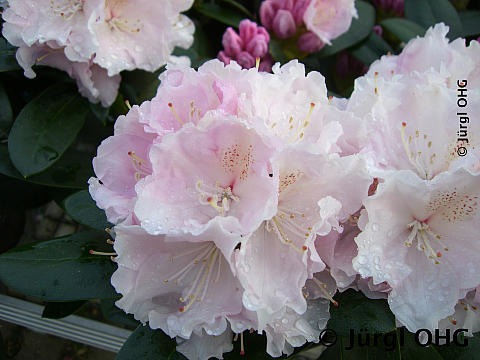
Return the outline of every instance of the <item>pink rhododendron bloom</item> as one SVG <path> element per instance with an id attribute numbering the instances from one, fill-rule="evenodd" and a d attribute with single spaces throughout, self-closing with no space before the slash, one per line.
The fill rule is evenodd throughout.
<path id="1" fill-rule="evenodd" d="M 32 78 L 34 74 L 30 67 L 36 63 L 51 66 L 65 71 L 72 77 L 76 79 L 81 93 L 93 102 L 101 101 L 103 106 L 110 106 L 116 97 L 120 77 L 116 76 L 123 70 L 143 69 L 149 71 L 155 71 L 168 61 L 175 46 L 188 47 L 192 44 L 194 27 L 192 22 L 179 12 L 189 9 L 194 0 L 170 1 L 156 1 L 153 5 L 147 1 L 107 0 L 42 0 L 38 1 L 26 0 L 9 0 L 8 5 L 2 15 L 5 22 L 3 26 L 3 35 L 9 42 L 18 47 L 17 56 L 19 63 L 25 70 L 25 75 Z M 155 41 L 160 36 L 162 41 Z"/>
<path id="2" fill-rule="evenodd" d="M 164 137 L 161 143 L 154 145 L 150 154 L 153 170 L 152 174 L 136 186 L 139 197 L 135 205 L 135 214 L 141 222 L 142 227 L 152 234 L 178 232 L 200 233 L 212 221 L 218 221 L 227 229 L 238 234 L 246 234 L 252 231 L 264 220 L 272 216 L 276 210 L 276 195 L 277 185 L 276 176 L 272 178 L 270 160 L 274 152 L 253 130 L 249 130 L 235 118 L 213 113 L 208 117 L 204 117 L 205 127 L 185 126 L 176 133 Z"/>
<path id="3" fill-rule="evenodd" d="M 197 334 L 195 331 L 189 339 L 183 339 L 177 336 L 177 342 L 176 351 L 182 354 L 189 359 L 208 360 L 212 358 L 223 359 L 223 353 L 229 352 L 233 350 L 232 340 L 233 336 L 233 332 L 228 328 L 223 334 L 216 336 L 206 334 L 203 329 Z"/>
<path id="4" fill-rule="evenodd" d="M 478 288 L 471 291 L 466 294 L 465 298 L 459 300 L 455 308 L 455 313 L 440 321 L 438 326 L 440 330 L 440 335 L 446 335 L 448 329 L 450 332 L 450 339 L 452 339 L 455 332 L 460 329 L 464 329 L 467 331 L 462 331 L 463 335 L 472 337 L 474 333 L 480 332 L 480 302 L 476 298 L 478 295 Z"/>
<path id="5" fill-rule="evenodd" d="M 329 301 L 322 298 L 307 300 L 307 309 L 301 315 L 287 307 L 283 308 L 280 312 L 276 314 L 276 319 L 269 322 L 265 328 L 265 332 L 267 337 L 267 353 L 274 357 L 278 357 L 284 354 L 291 355 L 295 347 L 299 347 L 303 345 L 307 342 L 318 342 L 321 331 L 324 329 L 330 317 L 329 310 Z"/>
<path id="6" fill-rule="evenodd" d="M 98 42 L 94 34 L 93 25 L 98 19 L 103 17 L 104 6 L 105 0 L 8 0 L 8 5 L 5 9 L 2 16 L 5 21 L 2 32 L 4 37 L 13 45 L 20 47 L 29 47 L 37 43 L 41 44 L 52 41 L 64 48 L 65 55 L 68 60 L 81 62 L 90 60 L 98 47 Z"/>
<path id="7" fill-rule="evenodd" d="M 107 71 L 95 64 L 90 60 L 82 62 L 76 62 L 68 60 L 64 52 L 64 48 L 59 45 L 54 41 L 42 44 L 36 43 L 29 47 L 21 47 L 17 50 L 16 57 L 19 64 L 24 70 L 25 77 L 34 78 L 36 75 L 32 68 L 33 65 L 47 65 L 67 72 L 69 76 L 76 80 L 79 92 L 93 103 L 101 102 L 103 106 L 107 107 L 115 100 L 120 82 L 120 76 L 118 75 L 112 77 L 108 76 Z"/>
<path id="8" fill-rule="evenodd" d="M 358 16 L 353 0 L 312 0 L 306 9 L 303 18 L 305 24 L 307 29 L 317 35 L 320 40 L 327 44 L 331 44 L 331 41 L 347 31 L 350 27 L 351 23 L 353 17 L 357 18 Z"/>
<path id="9" fill-rule="evenodd" d="M 342 151 L 337 145 L 338 140 L 344 132 L 340 122 L 339 109 L 329 101 L 325 84 L 325 79 L 319 72 L 311 72 L 306 74 L 304 65 L 294 60 L 282 66 L 276 63 L 272 69 L 273 74 L 262 73 L 258 75 L 258 80 L 251 80 L 253 91 L 258 96 L 253 96 L 248 101 L 244 101 L 240 107 L 239 115 L 251 123 L 259 133 L 269 137 L 273 137 L 278 147 L 282 147 L 298 143 L 303 148 L 311 152 L 323 154 Z"/>
<path id="10" fill-rule="evenodd" d="M 151 328 L 160 328 L 171 337 L 178 336 L 187 339 L 191 337 L 194 330 L 199 331 L 203 329 L 210 335 L 222 335 L 227 329 L 226 315 L 238 314 L 242 309 L 240 284 L 232 272 L 231 256 L 235 247 L 239 241 L 239 237 L 222 230 L 217 224 L 213 223 L 198 237 L 188 235 L 173 238 L 160 235 L 149 235 L 141 227 L 134 225 L 119 225 L 115 227 L 115 250 L 118 255 L 115 260 L 119 266 L 112 278 L 112 284 L 123 297 L 116 302 L 117 306 L 132 314 L 143 323 L 148 321 Z"/>
<path id="11" fill-rule="evenodd" d="M 152 173 L 152 166 L 147 155 L 156 137 L 154 133 L 145 133 L 143 122 L 149 122 L 151 102 L 147 101 L 140 106 L 134 105 L 126 116 L 122 115 L 115 122 L 114 136 L 109 137 L 102 142 L 97 151 L 97 155 L 93 160 L 93 167 L 97 177 L 89 180 L 89 190 L 92 197 L 96 202 L 98 207 L 105 210 L 108 219 L 111 223 L 116 224 L 124 220 L 133 213 L 133 208 L 136 198 L 135 185 L 142 178 Z"/>
<path id="12" fill-rule="evenodd" d="M 479 252 L 480 246 L 477 240 L 476 229 L 480 219 L 478 208 L 480 193 L 479 177 L 462 168 L 454 172 L 443 172 L 431 180 L 423 180 L 410 170 L 399 171 L 385 179 L 385 183 L 379 184 L 377 193 L 363 202 L 368 213 L 368 222 L 364 230 L 356 239 L 358 247 L 358 256 L 353 260 L 354 267 L 363 277 L 372 276 L 374 285 L 385 281 L 393 288 L 388 297 L 390 307 L 400 322 L 407 326 L 410 331 L 415 331 L 421 328 L 435 329 L 440 320 L 451 315 L 462 290 L 472 288 L 480 284 Z"/>
<path id="13" fill-rule="evenodd" d="M 130 1 L 122 0 L 105 0 L 103 21 L 97 21 L 93 26 L 99 46 L 96 51 L 94 62 L 107 69 L 110 76 L 117 74 L 123 70 L 132 70 L 136 68 L 152 71 L 156 70 L 166 63 L 175 46 L 187 48 L 192 44 L 194 28 L 193 22 L 179 12 L 189 10 L 194 0 L 159 0 L 155 1 L 143 0 Z"/>
<path id="14" fill-rule="evenodd" d="M 457 112 L 477 113 L 480 108 L 480 97 L 475 88 L 468 90 L 468 106 L 459 108 L 457 87 L 476 83 L 478 58 L 462 56 L 476 50 L 476 44 L 469 50 L 461 40 L 448 44 L 444 37 L 447 32 L 442 24 L 428 31 L 425 39 L 413 39 L 398 57 L 388 56 L 373 64 L 368 73 L 356 81 L 356 88 L 346 108 L 364 120 L 368 130 L 367 136 L 370 150 L 369 168 L 371 173 L 380 179 L 376 194 L 363 201 L 369 218 L 363 219 L 364 229 L 356 239 L 358 255 L 353 262 L 354 268 L 364 277 L 373 277 L 373 284 L 387 282 L 392 289 L 388 296 L 390 307 L 399 321 L 412 331 L 422 328 L 436 329 L 439 321 L 453 314 L 455 305 L 467 290 L 480 285 L 478 249 L 475 230 L 479 222 L 478 201 L 480 190 L 478 144 L 479 124 L 468 123 L 468 140 L 461 139 L 461 123 Z M 429 49 L 437 54 L 425 61 L 422 57 L 415 68 L 415 54 Z M 462 146 L 469 154 L 458 151 Z"/>
<path id="15" fill-rule="evenodd" d="M 327 235 L 334 228 L 340 231 L 339 221 L 343 221 L 360 208 L 362 199 L 366 196 L 371 180 L 361 159 L 357 157 L 331 158 L 289 148 L 280 153 L 275 164 L 280 177 L 279 188 L 278 209 L 276 214 L 261 225 L 250 237 L 243 240 L 237 258 L 238 276 L 244 288 L 243 301 L 248 310 L 263 310 L 271 314 L 286 306 L 300 314 L 306 312 L 306 302 L 301 289 L 309 277 L 314 273 L 324 270 L 325 266 L 318 254 L 314 244 L 315 234 Z M 348 184 L 357 184 L 354 188 Z"/>
<path id="16" fill-rule="evenodd" d="M 240 22 L 239 27 L 239 35 L 230 26 L 225 32 L 222 39 L 223 50 L 219 52 L 218 57 L 223 63 L 228 64 L 233 60 L 246 69 L 256 66 L 256 58 L 260 59 L 259 68 L 260 71 L 270 71 L 273 63 L 273 59 L 269 52 L 269 45 L 270 37 L 268 33 L 264 28 L 249 20 L 245 19 Z"/>

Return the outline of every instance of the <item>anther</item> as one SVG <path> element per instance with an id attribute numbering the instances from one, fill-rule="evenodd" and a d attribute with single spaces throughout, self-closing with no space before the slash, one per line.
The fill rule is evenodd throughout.
<path id="1" fill-rule="evenodd" d="M 184 123 L 174 108 L 172 103 L 170 102 L 169 101 L 168 105 L 172 111 L 174 115 L 178 121 L 181 125 L 184 125 Z"/>

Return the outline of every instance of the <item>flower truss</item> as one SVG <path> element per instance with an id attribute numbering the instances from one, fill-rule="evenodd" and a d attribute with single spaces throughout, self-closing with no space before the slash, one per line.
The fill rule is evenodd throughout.
<path id="1" fill-rule="evenodd" d="M 161 0 L 152 2 L 147 0 L 7 0 L 3 14 L 3 35 L 11 44 L 18 46 L 17 59 L 29 79 L 36 76 L 32 68 L 34 64 L 51 66 L 65 71 L 76 80 L 81 93 L 94 103 L 100 101 L 105 106 L 110 106 L 116 98 L 120 80 L 119 73 L 123 70 L 143 69 L 149 71 L 155 71 L 167 62 L 175 46 L 187 48 L 193 43 L 194 25 L 189 19 L 179 13 L 190 8 L 194 0 Z"/>
<path id="2" fill-rule="evenodd" d="M 232 59 L 228 66 L 217 60 L 208 61 L 197 70 L 170 64 L 162 75 L 156 97 L 135 107 L 116 121 L 114 135 L 102 142 L 93 163 L 96 177 L 90 179 L 90 194 L 115 226 L 112 232 L 118 267 L 111 282 L 122 296 L 117 305 L 144 323 L 178 339 L 178 350 L 190 359 L 207 359 L 232 350 L 232 338 L 250 329 L 266 333 L 268 354 L 278 357 L 307 342 L 317 342 L 329 318 L 329 305 L 340 305 L 332 298 L 338 289 L 356 288 L 372 298 L 386 298 L 397 319 L 410 330 L 467 327 L 472 332 L 479 330 L 478 296 L 476 289 L 480 284 L 480 245 L 477 234 L 480 217 L 480 128 L 467 117 L 480 111 L 480 44 L 474 40 L 467 48 L 461 38 L 451 43 L 445 38 L 448 28 L 441 24 L 429 30 L 425 37 L 412 40 L 399 56 L 386 56 L 373 64 L 367 74 L 357 80 L 350 100 L 328 98 L 323 76 L 315 71 L 305 75 L 304 66 L 296 61 L 273 66 L 270 74 L 255 67 L 245 70 Z M 227 45 L 241 49 L 238 36 Z M 303 5 L 315 8 L 319 1 Z"/>

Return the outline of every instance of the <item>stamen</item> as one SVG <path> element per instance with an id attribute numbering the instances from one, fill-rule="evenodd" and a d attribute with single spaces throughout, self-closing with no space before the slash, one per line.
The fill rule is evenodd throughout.
<path id="1" fill-rule="evenodd" d="M 129 100 L 125 100 L 125 103 L 128 109 L 131 110 L 132 108 L 130 104 Z"/>
<path id="2" fill-rule="evenodd" d="M 95 251 L 91 249 L 89 250 L 89 254 L 93 255 L 106 256 L 117 256 L 117 253 L 113 252 L 101 252 Z"/>
<path id="3" fill-rule="evenodd" d="M 178 121 L 181 125 L 184 125 L 184 123 L 174 108 L 172 103 L 170 102 L 169 101 L 168 105 L 172 111 L 174 115 Z"/>
<path id="4" fill-rule="evenodd" d="M 243 332 L 240 335 L 240 341 L 241 345 L 240 346 L 241 350 L 240 351 L 240 355 L 245 355 L 244 343 Z"/>
<path id="5" fill-rule="evenodd" d="M 379 74 L 380 73 L 376 72 L 374 74 L 374 87 L 375 85 L 374 91 L 375 95 L 378 95 L 378 91 L 377 80 Z"/>
<path id="6" fill-rule="evenodd" d="M 310 103 L 310 107 L 308 112 L 303 123 L 299 125 L 298 129 L 297 130 L 294 135 L 293 135 L 289 141 L 289 142 L 293 142 L 299 137 L 300 139 L 303 138 L 304 134 L 302 131 L 309 125 L 309 119 L 312 113 L 315 106 L 315 103 L 311 102 L 313 103 Z"/>
<path id="7" fill-rule="evenodd" d="M 326 284 L 318 280 L 317 278 L 313 277 L 313 281 L 315 282 L 322 292 L 326 298 L 332 302 L 335 307 L 339 307 L 339 303 L 333 299 L 333 297 L 329 294 L 325 288 L 326 288 Z"/>
<path id="8" fill-rule="evenodd" d="M 257 57 L 256 60 L 256 65 L 255 65 L 257 72 L 259 69 L 260 61 L 260 57 Z"/>

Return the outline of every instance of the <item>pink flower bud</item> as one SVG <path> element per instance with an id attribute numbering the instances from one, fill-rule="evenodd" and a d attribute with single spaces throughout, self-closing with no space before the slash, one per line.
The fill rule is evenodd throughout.
<path id="1" fill-rule="evenodd" d="M 257 24 L 247 19 L 245 19 L 240 22 L 239 27 L 239 34 L 244 44 L 248 43 L 254 38 L 257 33 Z"/>
<path id="2" fill-rule="evenodd" d="M 293 16 L 295 21 L 297 25 L 300 25 L 303 21 L 303 17 L 305 12 L 311 1 L 312 0 L 297 0 L 294 5 L 292 11 Z"/>
<path id="3" fill-rule="evenodd" d="M 383 30 L 381 26 L 379 25 L 375 25 L 372 30 L 373 30 L 373 32 L 379 36 L 382 36 L 383 32 Z"/>
<path id="4" fill-rule="evenodd" d="M 248 69 L 254 67 L 255 65 L 256 60 L 255 59 L 251 54 L 245 51 L 243 51 L 239 53 L 236 58 L 238 64 L 242 66 L 243 68 Z"/>
<path id="5" fill-rule="evenodd" d="M 292 11 L 293 8 L 295 4 L 296 0 L 277 0 L 277 2 L 279 6 L 279 8 L 285 10 Z"/>
<path id="6" fill-rule="evenodd" d="M 239 53 L 242 51 L 243 46 L 243 42 L 240 36 L 230 27 L 229 27 L 224 34 L 222 40 L 222 44 L 225 50 L 226 55 L 231 56 L 229 57 L 234 57 Z"/>
<path id="7" fill-rule="evenodd" d="M 296 26 L 295 21 L 291 12 L 289 11 L 280 9 L 276 14 L 273 23 L 273 30 L 276 36 L 281 39 L 285 39 L 290 37 L 294 35 L 296 31 Z"/>
<path id="8" fill-rule="evenodd" d="M 297 46 L 300 51 L 305 52 L 312 53 L 321 50 L 325 44 L 313 33 L 311 32 L 306 32 L 299 37 L 297 42 Z"/>
<path id="9" fill-rule="evenodd" d="M 256 37 L 253 39 L 247 44 L 246 49 L 253 57 L 260 57 L 260 58 L 266 55 L 268 51 L 268 42 L 265 41 L 263 37 Z"/>
<path id="10" fill-rule="evenodd" d="M 260 8 L 260 17 L 262 25 L 270 31 L 273 27 L 273 20 L 278 9 L 277 5 L 274 1 L 270 0 L 265 0 L 262 4 Z"/>
<path id="11" fill-rule="evenodd" d="M 224 51 L 220 51 L 217 56 L 217 58 L 225 64 L 228 65 L 230 63 L 231 59 L 230 57 L 226 55 Z"/>

